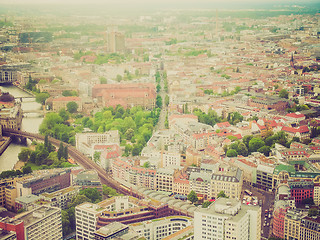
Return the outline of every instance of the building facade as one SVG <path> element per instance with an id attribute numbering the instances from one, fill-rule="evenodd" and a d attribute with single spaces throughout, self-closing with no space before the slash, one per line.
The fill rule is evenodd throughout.
<path id="1" fill-rule="evenodd" d="M 258 206 L 253 206 L 241 205 L 241 202 L 234 199 L 219 198 L 207 208 L 196 209 L 194 213 L 194 233 L 195 239 L 207 239 L 211 240 L 232 239 L 242 240 L 253 239 L 260 239 L 261 235 L 260 233 L 261 229 L 261 208 Z"/>

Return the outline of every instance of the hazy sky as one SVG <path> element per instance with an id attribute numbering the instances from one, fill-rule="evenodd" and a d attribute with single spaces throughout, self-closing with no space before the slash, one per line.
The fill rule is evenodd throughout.
<path id="1" fill-rule="evenodd" d="M 206 3 L 227 3 L 231 4 L 236 3 L 252 3 L 256 5 L 260 3 L 270 3 L 277 4 L 288 3 L 292 4 L 297 3 L 314 2 L 318 2 L 318 0 L 199 0 L 161 0 L 0 0 L 0 3 L 11 4 L 15 3 L 16 4 L 90 4 L 94 3 L 97 4 L 120 3 L 118 2 L 124 3 L 128 3 L 132 4 L 137 3 L 143 3 L 150 4 L 154 3 L 156 4 L 165 2 L 174 4 L 179 3 L 183 4 L 186 3 L 195 3 L 199 2 Z"/>
<path id="2" fill-rule="evenodd" d="M 58 6 L 61 5 L 69 6 L 63 9 L 71 11 L 75 9 L 80 9 L 84 10 L 87 8 L 97 8 L 97 10 L 106 9 L 113 11 L 114 10 L 123 10 L 134 12 L 132 11 L 143 10 L 186 9 L 237 9 L 246 9 L 250 8 L 255 9 L 271 9 L 275 7 L 287 5 L 310 6 L 309 4 L 320 4 L 320 0 L 0 0 L 0 11 L 1 9 L 1 4 L 9 6 L 13 4 L 31 7 L 44 6 L 51 4 Z M 85 5 L 88 5 L 88 7 L 81 8 Z M 51 7 L 46 9 L 50 11 Z M 314 6 L 310 7 L 314 9 Z"/>

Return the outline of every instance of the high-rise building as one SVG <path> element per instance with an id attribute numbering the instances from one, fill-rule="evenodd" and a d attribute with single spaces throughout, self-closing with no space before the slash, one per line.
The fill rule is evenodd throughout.
<path id="1" fill-rule="evenodd" d="M 124 35 L 121 31 L 120 33 L 116 27 L 109 27 L 106 33 L 107 39 L 107 52 L 115 53 L 116 52 L 121 52 L 125 50 L 125 42 Z"/>
<path id="2" fill-rule="evenodd" d="M 109 28 L 107 32 L 106 31 L 107 40 L 107 51 L 112 53 L 124 51 L 125 49 L 125 38 L 124 34 L 120 32 L 115 28 Z"/>
<path id="3" fill-rule="evenodd" d="M 207 208 L 196 209 L 194 213 L 194 233 L 195 239 L 219 240 L 224 239 L 234 239 L 238 240 L 251 239 L 260 239 L 261 221 L 261 208 L 258 206 L 254 206 L 242 205 L 240 201 L 235 199 L 219 198 Z"/>
<path id="4" fill-rule="evenodd" d="M 24 239 L 33 240 L 37 240 L 41 239 L 52 240 L 62 239 L 62 230 L 61 209 L 53 207 L 45 206 L 41 206 L 31 211 L 26 212 L 16 216 L 14 219 L 6 218 L 0 219 L 0 227 L 2 230 L 16 232 L 16 239 L 21 240 L 26 240 Z"/>

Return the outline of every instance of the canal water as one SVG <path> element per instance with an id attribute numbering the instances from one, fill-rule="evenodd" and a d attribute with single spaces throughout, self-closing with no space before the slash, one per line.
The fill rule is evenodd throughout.
<path id="1" fill-rule="evenodd" d="M 31 97 L 31 95 L 14 86 L 8 85 L 4 86 L 0 86 L 1 92 L 8 92 L 16 98 L 22 97 L 22 103 L 21 106 L 24 111 L 28 111 L 37 110 L 41 108 L 41 104 L 37 103 L 34 98 L 23 98 L 24 97 Z M 16 143 L 11 143 L 4 153 L 0 157 L 0 172 L 7 170 L 11 170 L 16 162 L 18 161 L 18 155 L 22 147 L 26 147 L 25 145 L 15 144 Z M 37 133 L 40 125 L 43 119 L 43 116 L 41 116 L 37 113 L 26 113 L 22 121 L 22 130 L 28 132 Z"/>

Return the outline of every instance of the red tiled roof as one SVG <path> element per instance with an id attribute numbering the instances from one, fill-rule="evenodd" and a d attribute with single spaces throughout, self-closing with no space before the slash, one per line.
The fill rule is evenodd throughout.
<path id="1" fill-rule="evenodd" d="M 286 116 L 286 117 L 297 118 L 302 118 L 306 116 L 302 114 L 300 114 L 292 113 L 288 113 Z"/>
<path id="2" fill-rule="evenodd" d="M 217 126 L 220 128 L 226 128 L 231 126 L 229 122 L 223 122 L 221 123 L 217 123 Z"/>
<path id="3" fill-rule="evenodd" d="M 289 127 L 285 126 L 282 129 L 282 131 L 284 131 L 292 133 L 298 133 L 296 132 L 303 133 L 308 133 L 309 131 L 309 130 L 308 126 L 304 125 L 306 126 L 301 126 L 298 128 Z"/>

